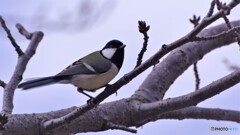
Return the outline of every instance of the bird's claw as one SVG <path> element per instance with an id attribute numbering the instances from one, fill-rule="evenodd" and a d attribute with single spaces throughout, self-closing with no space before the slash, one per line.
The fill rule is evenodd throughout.
<path id="1" fill-rule="evenodd" d="M 96 104 L 94 102 L 94 98 L 91 98 L 87 100 L 87 104 L 90 105 Z"/>

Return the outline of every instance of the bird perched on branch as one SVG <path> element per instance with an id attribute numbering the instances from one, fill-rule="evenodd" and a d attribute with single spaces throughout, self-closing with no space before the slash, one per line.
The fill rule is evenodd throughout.
<path id="1" fill-rule="evenodd" d="M 96 51 L 76 61 L 58 74 L 52 76 L 35 79 L 24 82 L 18 85 L 18 88 L 22 88 L 24 90 L 28 90 L 36 87 L 43 86 L 56 83 L 71 84 L 72 84 L 78 88 L 78 91 L 91 98 L 93 98 L 91 96 L 84 92 L 84 90 L 93 92 L 100 88 L 105 87 L 109 85 L 108 83 L 117 75 L 119 71 L 122 66 L 124 58 L 124 48 L 125 46 L 121 41 L 117 40 L 110 40 L 105 46 L 102 50 Z"/>

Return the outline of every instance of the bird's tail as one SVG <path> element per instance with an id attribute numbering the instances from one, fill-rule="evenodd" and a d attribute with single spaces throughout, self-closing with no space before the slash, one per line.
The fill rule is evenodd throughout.
<path id="1" fill-rule="evenodd" d="M 30 80 L 25 82 L 18 85 L 18 88 L 22 88 L 23 90 L 27 90 L 33 88 L 46 85 L 53 84 L 59 81 L 56 80 L 52 78 L 54 77 L 51 76 L 50 77 L 46 77 Z"/>

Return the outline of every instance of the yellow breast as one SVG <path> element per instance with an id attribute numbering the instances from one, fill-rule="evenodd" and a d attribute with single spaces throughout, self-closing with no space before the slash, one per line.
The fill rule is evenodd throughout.
<path id="1" fill-rule="evenodd" d="M 95 90 L 100 88 L 104 86 L 110 82 L 117 74 L 118 73 L 118 69 L 113 63 L 110 69 L 110 70 L 104 73 L 93 75 L 84 74 L 80 75 L 77 75 L 72 78 L 70 82 L 72 84 L 79 88 L 82 88 L 84 90 L 95 91 Z"/>

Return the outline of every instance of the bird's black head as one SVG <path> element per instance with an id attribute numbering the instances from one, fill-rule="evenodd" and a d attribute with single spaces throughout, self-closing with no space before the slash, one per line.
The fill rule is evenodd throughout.
<path id="1" fill-rule="evenodd" d="M 112 48 L 123 49 L 125 46 L 121 41 L 117 40 L 112 40 L 108 42 L 102 50 L 109 48 Z"/>
<path id="2" fill-rule="evenodd" d="M 123 62 L 124 56 L 124 48 L 125 46 L 121 41 L 117 40 L 113 40 L 109 41 L 101 51 L 101 53 L 104 57 L 108 59 L 115 64 L 118 68 L 119 70 L 121 67 Z"/>

